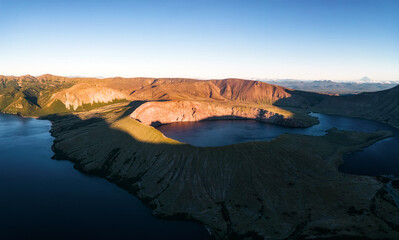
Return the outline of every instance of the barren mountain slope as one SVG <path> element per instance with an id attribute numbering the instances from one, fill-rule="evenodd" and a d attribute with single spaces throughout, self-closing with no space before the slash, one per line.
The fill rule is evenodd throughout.
<path id="1" fill-rule="evenodd" d="M 278 100 L 282 98 L 286 98 L 291 97 L 291 94 L 286 91 L 286 88 L 257 81 L 244 81 L 240 79 L 227 79 L 223 80 L 211 80 L 220 89 L 220 93 L 224 98 L 235 101 L 255 102 L 258 103 L 271 104 Z"/>

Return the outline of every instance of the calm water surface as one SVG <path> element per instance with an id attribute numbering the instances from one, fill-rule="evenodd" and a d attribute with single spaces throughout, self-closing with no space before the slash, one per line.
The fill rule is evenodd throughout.
<path id="1" fill-rule="evenodd" d="M 0 239 L 163 239 L 209 239 L 209 234 L 202 226 L 187 222 L 161 220 L 151 216 L 151 210 L 143 205 L 139 200 L 122 189 L 102 178 L 86 176 L 75 170 L 70 162 L 50 159 L 53 154 L 51 147 L 53 139 L 48 132 L 51 126 L 49 121 L 30 119 L 24 119 L 17 116 L 0 114 Z"/>
<path id="2" fill-rule="evenodd" d="M 360 152 L 351 153 L 344 156 L 344 163 L 340 168 L 341 171 L 349 173 L 367 175 L 394 174 L 399 174 L 399 130 L 386 124 L 376 122 L 362 119 L 327 115 L 312 112 L 312 116 L 318 117 L 320 124 L 307 128 L 289 128 L 268 123 L 264 123 L 251 120 L 224 120 L 197 122 L 175 123 L 157 127 L 163 134 L 171 138 L 196 146 L 206 147 L 207 146 L 220 146 L 244 142 L 271 140 L 284 133 L 290 133 L 312 135 L 318 136 L 325 135 L 327 130 L 333 127 L 344 130 L 351 130 L 365 132 L 370 132 L 378 130 L 388 130 L 393 132 L 395 136 L 378 142 Z"/>

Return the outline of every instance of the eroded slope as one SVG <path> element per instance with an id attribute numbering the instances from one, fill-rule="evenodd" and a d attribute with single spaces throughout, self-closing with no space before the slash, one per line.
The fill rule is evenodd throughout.
<path id="1" fill-rule="evenodd" d="M 316 118 L 312 118 L 306 114 L 300 113 L 295 114 L 292 112 L 270 105 L 246 104 L 227 101 L 222 102 L 208 101 L 165 101 L 161 102 L 149 102 L 145 103 L 136 109 L 130 116 L 144 124 L 154 126 L 176 122 L 186 122 L 223 119 L 253 119 L 258 121 L 275 123 L 276 124 L 292 127 L 308 127 L 318 122 Z"/>

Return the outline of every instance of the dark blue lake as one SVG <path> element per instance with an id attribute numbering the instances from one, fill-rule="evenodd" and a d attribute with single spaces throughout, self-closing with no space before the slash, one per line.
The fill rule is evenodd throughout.
<path id="1" fill-rule="evenodd" d="M 220 146 L 244 142 L 271 140 L 282 134 L 287 133 L 302 134 L 319 136 L 325 135 L 327 130 L 333 127 L 344 130 L 349 130 L 366 132 L 370 132 L 378 130 L 388 130 L 394 132 L 394 137 L 380 141 L 365 149 L 363 151 L 351 153 L 344 156 L 344 164 L 340 167 L 340 171 L 348 173 L 367 175 L 394 174 L 399 174 L 399 129 L 390 126 L 390 125 L 362 119 L 328 115 L 316 113 L 310 114 L 319 118 L 320 124 L 307 128 L 289 128 L 268 123 L 259 122 L 252 120 L 226 120 L 195 122 L 174 123 L 157 127 L 165 136 L 196 146 L 206 147 L 207 146 Z"/>
<path id="2" fill-rule="evenodd" d="M 143 205 L 139 200 L 124 190 L 101 178 L 84 175 L 73 168 L 72 162 L 52 160 L 51 146 L 53 139 L 48 132 L 51 126 L 50 122 L 41 120 L 21 118 L 17 116 L 0 114 L 0 239 L 209 239 L 208 233 L 202 226 L 192 223 L 157 219 L 151 215 L 151 210 Z M 341 129 L 361 131 L 391 130 L 396 136 L 378 142 L 362 151 L 346 155 L 340 170 L 349 173 L 372 175 L 395 173 L 399 175 L 399 131 L 388 125 L 361 119 L 313 114 L 320 119 L 320 124 L 304 129 L 287 128 L 276 125 L 247 120 L 215 121 L 171 124 L 158 127 L 166 136 L 197 146 L 218 146 L 251 141 L 270 140 L 284 133 L 291 133 L 317 135 L 324 135 L 326 130 L 332 127 Z"/>
<path id="3" fill-rule="evenodd" d="M 209 234 L 205 228 L 195 223 L 164 220 L 158 219 L 151 215 L 151 210 L 142 204 L 139 200 L 129 193 L 104 179 L 85 175 L 74 169 L 71 162 L 65 161 L 51 160 L 53 154 L 51 147 L 53 140 L 49 132 L 51 125 L 49 121 L 21 118 L 17 116 L 0 114 L 0 239 L 119 239 L 209 239 Z"/>

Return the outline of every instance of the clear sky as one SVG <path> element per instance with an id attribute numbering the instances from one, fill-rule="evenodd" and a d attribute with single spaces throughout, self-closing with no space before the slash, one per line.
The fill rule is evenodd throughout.
<path id="1" fill-rule="evenodd" d="M 39 75 L 47 73 L 68 76 L 180 77 L 209 78 L 239 77 L 244 78 L 279 78 L 353 80 L 366 76 L 375 80 L 399 80 L 399 0 L 275 0 L 265 1 L 246 0 L 238 1 L 200 0 L 164 1 L 72 0 L 65 1 L 15 0 L 0 0 L 0 75 Z"/>

